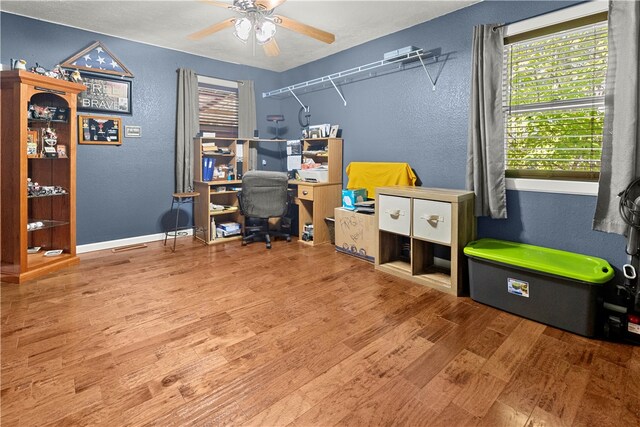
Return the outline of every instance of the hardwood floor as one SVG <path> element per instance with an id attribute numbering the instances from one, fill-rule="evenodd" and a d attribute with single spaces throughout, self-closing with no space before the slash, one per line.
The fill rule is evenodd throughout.
<path id="1" fill-rule="evenodd" d="M 260 242 L 241 248 L 239 241 L 207 248 L 186 238 L 180 239 L 175 254 L 157 242 L 144 249 L 118 253 L 107 251 L 81 255 L 81 264 L 23 285 L 1 285 L 1 426 L 83 425 L 318 426 L 398 425 L 405 426 L 599 426 L 640 425 L 640 348 L 587 339 L 486 307 L 467 298 L 457 298 L 374 271 L 372 264 L 335 252 L 331 244 L 314 247 L 277 241 L 269 251 Z"/>

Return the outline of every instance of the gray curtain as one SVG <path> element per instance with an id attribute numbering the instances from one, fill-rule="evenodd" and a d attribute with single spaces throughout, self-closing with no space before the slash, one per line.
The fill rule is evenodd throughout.
<path id="1" fill-rule="evenodd" d="M 247 139 L 253 137 L 254 130 L 257 129 L 256 108 L 254 82 L 249 80 L 239 81 L 238 92 L 239 111 L 238 114 L 238 137 Z M 250 170 L 257 170 L 257 147 L 253 143 L 250 154 L 251 164 L 245 166 Z"/>
<path id="2" fill-rule="evenodd" d="M 602 158 L 597 201 L 593 224 L 594 230 L 620 234 L 625 232 L 626 226 L 619 215 L 617 195 L 626 188 L 631 181 L 640 176 L 640 89 L 639 78 L 640 58 L 640 2 L 632 1 L 611 1 L 609 6 L 608 29 L 608 38 L 609 52 L 605 99 L 606 106 L 604 128 Z"/>
<path id="3" fill-rule="evenodd" d="M 176 136 L 175 180 L 176 192 L 182 192 L 191 191 L 193 187 L 194 174 L 193 167 L 193 139 L 199 131 L 199 114 L 198 91 L 198 82 L 197 75 L 194 71 L 186 69 L 178 69 L 177 121 Z"/>
<path id="4" fill-rule="evenodd" d="M 502 106 L 503 31 L 504 27 L 493 25 L 481 25 L 474 27 L 472 53 L 472 73 L 468 139 L 466 189 L 475 192 L 475 215 L 496 218 L 507 218 L 506 205 L 504 135 L 504 122 Z"/>

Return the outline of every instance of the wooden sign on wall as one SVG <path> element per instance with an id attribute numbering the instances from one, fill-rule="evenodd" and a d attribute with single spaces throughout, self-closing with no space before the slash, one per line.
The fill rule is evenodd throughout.
<path id="1" fill-rule="evenodd" d="M 83 84 L 88 88 L 78 95 L 78 103 L 77 107 L 79 111 L 89 111 L 106 113 L 127 114 L 132 114 L 131 81 L 122 79 L 115 79 L 82 73 Z"/>

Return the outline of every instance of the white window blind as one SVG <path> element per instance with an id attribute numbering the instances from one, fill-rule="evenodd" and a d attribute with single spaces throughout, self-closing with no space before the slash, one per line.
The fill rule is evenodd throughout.
<path id="1" fill-rule="evenodd" d="M 200 131 L 215 132 L 217 137 L 225 137 L 236 138 L 238 135 L 238 92 L 237 88 L 227 87 L 200 82 L 198 85 L 199 97 Z"/>
<path id="2" fill-rule="evenodd" d="M 607 22 L 602 22 L 508 44 L 504 48 L 503 102 L 505 117 L 506 175 L 520 177 L 534 177 L 597 178 L 600 168 L 604 114 L 604 93 L 607 62 Z"/>

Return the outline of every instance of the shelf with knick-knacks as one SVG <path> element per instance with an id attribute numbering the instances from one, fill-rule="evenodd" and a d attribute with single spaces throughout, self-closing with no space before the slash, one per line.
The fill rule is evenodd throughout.
<path id="1" fill-rule="evenodd" d="M 237 157 L 239 140 L 234 138 L 194 138 L 194 180 L 202 182 L 219 181 L 226 181 L 236 179 L 238 168 L 238 161 Z"/>
<path id="2" fill-rule="evenodd" d="M 29 124 L 31 125 L 27 130 L 27 158 L 32 159 L 40 158 L 55 159 L 67 159 L 67 152 L 66 145 L 58 142 L 57 130 L 51 124 L 51 122 L 42 122 L 45 124 L 42 127 L 34 129 L 30 120 Z M 63 123 L 67 122 L 59 122 Z"/>
<path id="3" fill-rule="evenodd" d="M 1 204 L 12 208 L 2 210 L 1 225 L 2 238 L 2 281 L 20 283 L 79 262 L 76 252 L 76 205 L 75 200 L 76 178 L 75 149 L 77 141 L 76 126 L 77 94 L 85 89 L 84 85 L 21 70 L 2 71 L 1 90 L 2 110 L 1 171 L 2 179 Z"/>

